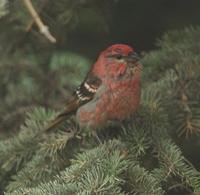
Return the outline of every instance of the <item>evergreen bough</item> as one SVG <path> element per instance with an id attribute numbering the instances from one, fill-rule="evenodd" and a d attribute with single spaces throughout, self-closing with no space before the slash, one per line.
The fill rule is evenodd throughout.
<path id="1" fill-rule="evenodd" d="M 169 194 L 174 190 L 182 190 L 189 193 L 200 194 L 200 174 L 194 166 L 183 154 L 182 142 L 187 138 L 195 140 L 199 139 L 200 125 L 200 107 L 199 103 L 200 97 L 200 44 L 200 26 L 187 28 L 181 31 L 173 31 L 165 34 L 158 43 L 159 49 L 147 53 L 142 60 L 144 66 L 143 83 L 143 89 L 140 109 L 134 116 L 129 118 L 119 127 L 109 127 L 98 132 L 104 144 L 98 144 L 94 138 L 88 134 L 87 130 L 79 130 L 72 117 L 61 127 L 50 133 L 45 133 L 44 129 L 47 124 L 56 114 L 53 110 L 61 106 L 56 103 L 69 96 L 68 92 L 82 80 L 90 64 L 90 59 L 70 52 L 65 53 L 57 51 L 50 55 L 36 55 L 33 48 L 29 48 L 30 54 L 26 55 L 18 50 L 11 59 L 6 58 L 6 53 L 8 54 L 14 45 L 7 49 L 2 56 L 0 66 L 0 86 L 3 93 L 0 97 L 5 102 L 0 109 L 0 113 L 2 117 L 2 128 L 10 131 L 1 135 L 0 140 L 0 183 L 7 195 L 30 194 L 34 195 L 43 194 L 110 195 L 140 194 L 145 195 L 156 195 Z M 68 1 L 69 5 L 69 12 L 64 15 L 58 16 L 61 21 L 71 17 L 69 22 L 75 18 L 69 14 L 77 8 L 72 2 Z M 22 32 L 22 25 L 12 33 Z M 9 35 L 1 34 L 1 39 Z M 22 12 L 18 17 L 24 17 Z M 79 75 L 78 69 L 83 70 Z M 11 6 L 10 12 L 15 8 Z M 200 147 L 197 143 L 196 148 Z"/>

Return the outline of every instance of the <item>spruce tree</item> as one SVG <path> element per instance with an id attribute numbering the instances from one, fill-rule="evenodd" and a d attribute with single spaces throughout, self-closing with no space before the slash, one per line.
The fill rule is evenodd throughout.
<path id="1" fill-rule="evenodd" d="M 192 161 L 188 160 L 187 155 L 194 149 L 187 145 L 192 142 L 197 151 L 200 147 L 199 143 L 200 121 L 200 44 L 200 26 L 190 27 L 180 30 L 167 32 L 157 43 L 157 50 L 145 53 L 141 61 L 144 66 L 142 94 L 140 108 L 136 114 L 117 126 L 109 126 L 98 131 L 99 137 L 103 143 L 99 144 L 88 129 L 79 129 L 73 116 L 66 121 L 62 126 L 49 133 L 44 131 L 49 121 L 56 116 L 58 110 L 63 104 L 63 100 L 69 96 L 72 89 L 80 83 L 92 62 L 88 57 L 68 51 L 60 51 L 54 46 L 50 46 L 48 41 L 38 31 L 34 23 L 30 18 L 26 9 L 21 7 L 19 12 L 17 8 L 24 5 L 14 2 L 8 8 L 5 0 L 0 6 L 0 26 L 13 29 L 0 35 L 2 43 L 1 48 L 5 52 L 1 53 L 0 72 L 1 77 L 0 86 L 2 93 L 0 97 L 2 104 L 0 108 L 1 121 L 0 148 L 0 185 L 6 194 L 19 195 L 23 194 L 38 195 L 52 194 L 94 195 L 121 195 L 130 194 L 155 195 L 170 194 L 176 190 L 183 193 L 200 195 L 200 174 Z M 61 4 L 54 2 L 54 8 L 47 2 L 43 1 L 45 6 L 36 1 L 34 5 L 40 6 L 42 11 L 57 13 L 60 10 L 60 15 L 56 15 L 60 21 L 59 25 L 65 25 L 66 21 L 69 27 L 66 31 L 74 28 L 74 22 L 80 13 L 82 0 L 80 4 L 71 1 L 63 0 L 63 3 L 68 3 L 69 10 L 62 12 Z M 54 29 L 50 28 L 55 35 L 59 35 L 64 39 L 66 32 L 59 32 Z M 6 42 L 10 37 L 12 41 L 8 48 Z M 20 50 L 12 51 L 23 42 Z M 31 32 L 23 30 L 27 24 Z M 5 23 L 5 17 L 10 18 L 10 23 Z M 19 35 L 19 39 L 15 41 L 12 37 Z M 96 4 L 89 2 L 91 6 L 95 9 Z M 100 22 L 105 22 L 107 18 L 103 18 Z M 47 19 L 43 22 L 51 21 Z"/>

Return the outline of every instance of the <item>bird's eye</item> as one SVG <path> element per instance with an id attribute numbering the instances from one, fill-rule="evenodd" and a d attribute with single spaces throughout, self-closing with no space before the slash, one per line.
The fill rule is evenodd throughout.
<path id="1" fill-rule="evenodd" d="M 122 59 L 123 56 L 119 54 L 118 54 L 114 57 L 119 60 Z"/>
<path id="2" fill-rule="evenodd" d="M 123 57 L 121 54 L 116 54 L 112 55 L 109 55 L 107 56 L 108 58 L 120 60 L 124 58 Z"/>

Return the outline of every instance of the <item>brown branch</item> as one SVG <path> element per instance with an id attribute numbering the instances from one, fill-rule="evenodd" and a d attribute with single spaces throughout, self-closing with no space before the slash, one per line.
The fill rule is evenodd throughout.
<path id="1" fill-rule="evenodd" d="M 41 19 L 40 17 L 33 6 L 31 0 L 23 0 L 24 4 L 29 12 L 33 18 L 33 19 L 38 27 L 40 31 L 40 33 L 42 33 L 50 42 L 55 43 L 56 43 L 56 39 L 51 34 L 49 31 L 48 26 L 44 25 L 44 24 Z"/>
<path id="2" fill-rule="evenodd" d="M 30 32 L 32 28 L 35 23 L 35 21 L 32 17 L 29 23 L 26 28 L 26 32 Z M 48 1 L 49 0 L 43 0 L 41 3 L 40 7 L 37 9 L 37 12 L 40 16 L 40 12 L 41 13 L 43 8 L 44 8 Z"/>

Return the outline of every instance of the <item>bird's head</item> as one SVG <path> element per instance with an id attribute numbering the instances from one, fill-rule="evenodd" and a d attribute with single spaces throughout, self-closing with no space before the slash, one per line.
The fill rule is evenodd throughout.
<path id="1" fill-rule="evenodd" d="M 97 75 L 102 78 L 107 76 L 113 78 L 121 77 L 122 76 L 126 74 L 124 73 L 131 73 L 134 77 L 134 74 L 140 73 L 142 67 L 140 63 L 139 62 L 139 58 L 137 54 L 132 47 L 129 46 L 124 44 L 116 44 L 109 47 L 101 53 L 93 67 L 92 71 Z"/>

